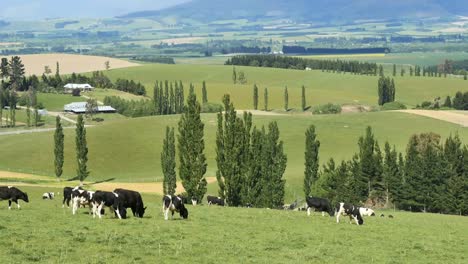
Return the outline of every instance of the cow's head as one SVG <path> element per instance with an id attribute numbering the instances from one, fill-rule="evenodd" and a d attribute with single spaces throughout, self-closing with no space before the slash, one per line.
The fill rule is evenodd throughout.
<path id="1" fill-rule="evenodd" d="M 189 214 L 187 209 L 184 207 L 180 209 L 180 215 L 183 219 L 187 219 L 188 218 L 188 214 Z"/>
<path id="2" fill-rule="evenodd" d="M 23 193 L 22 192 L 21 197 L 18 197 L 28 203 L 29 201 L 28 194 L 27 193 Z"/>
<path id="3" fill-rule="evenodd" d="M 145 211 L 147 207 L 143 207 L 145 208 L 141 208 L 137 214 L 138 217 L 143 218 Z"/>

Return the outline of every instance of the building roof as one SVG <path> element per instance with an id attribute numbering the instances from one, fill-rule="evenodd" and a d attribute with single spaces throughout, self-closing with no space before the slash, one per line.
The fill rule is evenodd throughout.
<path id="1" fill-rule="evenodd" d="M 88 84 L 81 84 L 69 83 L 65 85 L 64 88 L 73 89 L 77 89 L 75 88 L 82 89 L 91 89 L 95 88 Z"/>
<path id="2" fill-rule="evenodd" d="M 87 102 L 74 102 L 64 106 L 64 111 L 66 111 L 76 113 L 84 113 L 86 112 L 86 108 Z M 97 112 L 114 112 L 117 110 L 110 106 L 98 106 L 97 108 Z"/>

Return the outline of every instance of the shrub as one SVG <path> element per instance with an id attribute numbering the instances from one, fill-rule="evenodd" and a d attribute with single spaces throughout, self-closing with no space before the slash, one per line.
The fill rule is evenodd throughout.
<path id="1" fill-rule="evenodd" d="M 431 108 L 432 103 L 428 101 L 425 101 L 421 103 L 421 108 L 423 109 L 427 109 Z"/>
<path id="2" fill-rule="evenodd" d="M 320 105 L 314 108 L 313 111 L 314 114 L 337 114 L 341 113 L 342 109 L 340 105 L 336 105 L 331 103 L 328 103 L 324 105 Z"/>
<path id="3" fill-rule="evenodd" d="M 223 111 L 223 106 L 221 104 L 213 103 L 204 103 L 201 110 L 202 113 L 217 113 L 221 111 Z"/>
<path id="4" fill-rule="evenodd" d="M 19 97 L 18 104 L 21 106 L 26 106 L 28 102 L 29 98 L 29 97 L 28 93 L 23 93 L 20 98 Z"/>
<path id="5" fill-rule="evenodd" d="M 394 110 L 407 109 L 407 108 L 403 103 L 396 101 L 394 102 L 385 103 L 381 108 L 381 110 L 385 111 Z"/>
<path id="6" fill-rule="evenodd" d="M 79 91 L 81 90 L 76 88 L 72 90 L 72 96 L 78 96 L 76 97 L 80 96 L 81 91 Z"/>

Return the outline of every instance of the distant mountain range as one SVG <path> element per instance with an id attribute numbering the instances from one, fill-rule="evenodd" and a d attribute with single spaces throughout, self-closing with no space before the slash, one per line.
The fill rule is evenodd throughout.
<path id="1" fill-rule="evenodd" d="M 358 20 L 377 19 L 415 19 L 433 17 L 448 17 L 457 15 L 468 16 L 468 7 L 467 0 L 342 0 L 229 0 L 192 0 L 192 1 L 161 10 L 130 13 L 120 17 L 125 18 L 148 18 L 159 19 L 168 17 L 182 21 L 197 21 L 205 23 L 222 20 L 238 19 L 242 18 L 252 20 L 271 18 L 288 19 L 300 22 L 346 22 Z"/>

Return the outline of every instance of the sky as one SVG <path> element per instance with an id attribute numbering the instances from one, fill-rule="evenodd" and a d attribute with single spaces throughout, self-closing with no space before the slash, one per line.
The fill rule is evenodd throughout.
<path id="1" fill-rule="evenodd" d="M 17 20 L 35 20 L 49 18 L 104 18 L 117 16 L 137 11 L 148 10 L 156 10 L 190 1 L 191 0 L 0 0 L 0 19 Z"/>

